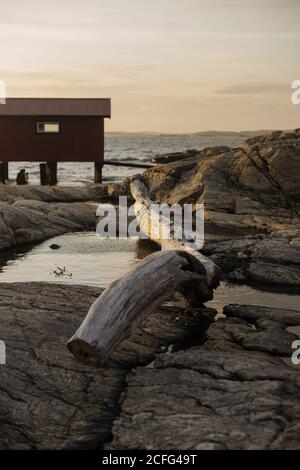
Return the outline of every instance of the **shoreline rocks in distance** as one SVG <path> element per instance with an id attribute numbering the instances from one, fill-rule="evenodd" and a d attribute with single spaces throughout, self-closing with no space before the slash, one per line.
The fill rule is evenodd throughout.
<path id="1" fill-rule="evenodd" d="M 157 154 L 150 158 L 150 161 L 154 163 L 160 163 L 164 164 L 169 163 L 188 158 L 196 156 L 200 156 L 199 157 L 211 154 L 215 154 L 224 152 L 232 150 L 231 148 L 226 146 L 218 146 L 216 147 L 209 147 L 202 150 L 193 149 L 189 149 L 182 152 L 177 152 L 162 154 Z"/>

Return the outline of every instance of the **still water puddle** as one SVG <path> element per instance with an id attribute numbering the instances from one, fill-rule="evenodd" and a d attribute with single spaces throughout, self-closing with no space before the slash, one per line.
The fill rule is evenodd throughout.
<path id="1" fill-rule="evenodd" d="M 126 239 L 106 240 L 97 238 L 94 232 L 74 233 L 59 236 L 35 246 L 17 248 L 0 253 L 0 282 L 32 282 L 36 281 L 49 282 L 58 282 L 105 287 L 129 271 L 143 258 L 157 249 L 156 245 L 146 240 L 135 241 Z M 262 291 L 243 285 L 230 285 L 222 283 L 216 291 L 213 300 L 206 305 L 214 308 L 221 314 L 224 305 L 231 303 L 254 304 L 296 310 L 300 309 L 300 296 Z M 50 245 L 58 245 L 59 249 L 51 249 Z"/>
<path id="2" fill-rule="evenodd" d="M 95 232 L 73 233 L 56 237 L 32 247 L 10 250 L 0 254 L 0 282 L 60 282 L 105 287 L 132 269 L 137 262 L 149 254 L 152 250 L 152 244 L 143 243 L 136 241 L 118 239 L 114 240 L 105 240 L 97 238 Z M 51 245 L 57 245 L 59 249 L 51 249 Z"/>
<path id="3" fill-rule="evenodd" d="M 225 282 L 222 282 L 214 294 L 214 299 L 206 304 L 208 306 L 216 309 L 221 314 L 224 306 L 231 303 L 266 306 L 270 307 L 294 310 L 300 310 L 300 296 L 259 290 L 246 285 L 229 284 Z"/>

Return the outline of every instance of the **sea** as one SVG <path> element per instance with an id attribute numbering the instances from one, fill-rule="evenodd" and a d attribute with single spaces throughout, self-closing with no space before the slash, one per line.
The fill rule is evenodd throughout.
<path id="1" fill-rule="evenodd" d="M 161 134 L 111 133 L 107 133 L 105 141 L 105 158 L 109 160 L 135 163 L 142 162 L 149 162 L 151 156 L 158 154 L 183 151 L 189 149 L 202 149 L 208 147 L 223 145 L 231 147 L 238 147 L 248 136 L 237 134 L 230 135 L 214 133 L 213 135 L 197 134 Z M 93 182 L 94 168 L 92 163 L 58 163 L 58 185 L 85 185 Z M 105 165 L 103 171 L 103 182 L 118 182 L 126 177 L 139 173 L 143 170 Z M 28 174 L 30 184 L 39 184 L 39 163 L 22 162 L 20 163 L 10 163 L 9 170 L 10 179 L 15 179 L 19 169 L 24 168 Z"/>

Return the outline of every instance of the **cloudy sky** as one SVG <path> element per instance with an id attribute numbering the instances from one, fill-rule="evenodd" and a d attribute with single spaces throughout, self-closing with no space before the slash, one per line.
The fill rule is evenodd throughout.
<path id="1" fill-rule="evenodd" d="M 50 2 L 38 0 L 0 0 L 0 80 L 5 80 L 8 96 L 23 97 L 111 97 L 113 114 L 107 129 L 114 131 L 149 131 L 172 132 L 202 131 L 211 129 L 228 130 L 286 128 L 300 127 L 300 106 L 291 104 L 291 82 L 300 78 L 300 0 L 54 0 Z"/>

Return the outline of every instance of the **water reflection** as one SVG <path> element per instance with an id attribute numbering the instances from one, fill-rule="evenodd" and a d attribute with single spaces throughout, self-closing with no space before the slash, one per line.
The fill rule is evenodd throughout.
<path id="1" fill-rule="evenodd" d="M 73 233 L 59 236 L 38 245 L 29 245 L 25 247 L 12 249 L 1 252 L 0 261 L 0 282 L 28 282 L 32 281 L 59 282 L 78 284 L 85 284 L 104 287 L 120 277 L 127 272 L 140 260 L 147 256 L 152 252 L 158 249 L 155 244 L 146 240 L 111 239 L 107 240 L 97 238 L 94 231 L 85 233 Z M 63 276 L 56 276 L 62 271 L 69 275 Z"/>
<path id="2" fill-rule="evenodd" d="M 25 245 L 14 247 L 16 248 L 10 248 L 0 251 L 0 273 L 4 272 L 9 265 L 10 265 L 20 258 L 24 256 L 28 253 L 33 249 L 35 245 L 33 244 L 25 244 Z"/>
<path id="3" fill-rule="evenodd" d="M 207 302 L 207 306 L 214 308 L 221 314 L 224 306 L 232 303 L 267 306 L 277 308 L 296 310 L 299 310 L 300 306 L 300 296 L 281 293 L 261 290 L 245 285 L 241 285 L 223 282 L 222 282 L 215 292 L 214 298 L 211 302 Z"/>

